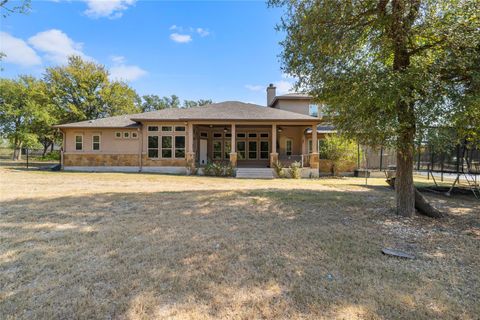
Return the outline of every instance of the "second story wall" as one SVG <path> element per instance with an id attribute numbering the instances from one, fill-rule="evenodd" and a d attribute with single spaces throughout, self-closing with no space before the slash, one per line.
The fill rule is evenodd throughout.
<path id="1" fill-rule="evenodd" d="M 309 109 L 310 101 L 308 100 L 284 100 L 280 99 L 275 103 L 275 108 L 282 110 L 298 113 L 302 114 L 309 115 Z"/>

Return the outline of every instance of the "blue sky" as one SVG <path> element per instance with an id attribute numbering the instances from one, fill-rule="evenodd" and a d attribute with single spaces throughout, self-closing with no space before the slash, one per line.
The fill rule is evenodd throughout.
<path id="1" fill-rule="evenodd" d="M 140 94 L 177 95 L 182 99 L 212 99 L 216 101 L 237 100 L 265 105 L 265 87 L 270 83 L 275 83 L 281 93 L 288 91 L 293 81 L 282 75 L 278 56 L 281 51 L 279 43 L 284 35 L 274 30 L 280 19 L 281 9 L 268 8 L 265 2 L 253 1 L 236 2 L 232 1 L 190 2 L 139 1 L 129 0 L 37 1 L 33 0 L 31 13 L 27 15 L 15 14 L 1 20 L 0 50 L 8 55 L 2 63 L 2 77 L 14 77 L 20 74 L 41 75 L 45 67 L 64 63 L 69 54 L 78 54 L 105 65 L 112 73 L 112 77 L 126 80 Z"/>

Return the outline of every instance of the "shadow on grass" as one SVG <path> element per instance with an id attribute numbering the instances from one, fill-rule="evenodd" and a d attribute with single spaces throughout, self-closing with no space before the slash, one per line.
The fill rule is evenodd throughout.
<path id="1" fill-rule="evenodd" d="M 1 239 L 0 250 L 1 291 L 0 318 L 128 318 L 156 317 L 233 318 L 325 317 L 364 318 L 434 318 L 462 313 L 474 317 L 475 286 L 471 284 L 458 292 L 449 292 L 449 284 L 467 281 L 460 277 L 436 278 L 447 266 L 431 270 L 436 261 L 425 257 L 412 261 L 392 259 L 381 255 L 379 249 L 397 239 L 384 224 L 398 221 L 391 215 L 393 202 L 392 194 L 379 187 L 372 187 L 367 194 L 358 192 L 260 189 L 252 191 L 234 191 L 230 190 L 141 193 L 107 193 L 91 195 L 2 202 L 0 214 Z M 467 272 L 475 261 L 469 254 L 462 262 L 462 271 L 454 264 L 449 271 Z M 425 250 L 446 240 L 438 236 Z M 475 243 L 470 240 L 463 249 L 474 251 Z"/>

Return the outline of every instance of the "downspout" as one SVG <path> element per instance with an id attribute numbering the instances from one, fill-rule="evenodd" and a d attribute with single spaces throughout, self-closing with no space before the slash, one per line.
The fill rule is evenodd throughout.
<path id="1" fill-rule="evenodd" d="M 66 135 L 64 131 L 60 129 L 59 131 L 61 132 L 62 136 L 62 146 L 60 154 L 60 160 L 61 170 L 65 169 L 64 168 L 64 154 L 66 146 Z"/>
<path id="2" fill-rule="evenodd" d="M 141 128 L 136 129 L 139 131 L 140 135 L 139 153 L 139 172 L 142 172 L 143 168 L 143 161 L 142 157 L 143 147 L 143 124 L 141 124 Z"/>

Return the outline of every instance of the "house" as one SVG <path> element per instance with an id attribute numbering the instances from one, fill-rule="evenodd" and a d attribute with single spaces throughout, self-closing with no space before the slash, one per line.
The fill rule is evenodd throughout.
<path id="1" fill-rule="evenodd" d="M 318 175 L 319 165 L 318 142 L 324 135 L 333 131 L 332 126 L 322 126 L 322 116 L 319 112 L 319 106 L 313 103 L 311 96 L 299 94 L 276 95 L 276 89 L 271 83 L 267 89 L 267 107 L 263 106 L 235 101 L 216 103 L 200 107 L 167 109 L 157 111 L 110 117 L 55 126 L 63 133 L 62 165 L 65 170 L 155 172 L 178 173 L 206 165 L 208 161 L 217 161 L 230 162 L 234 168 L 269 168 L 279 160 L 284 163 L 299 161 L 307 175 Z"/>

